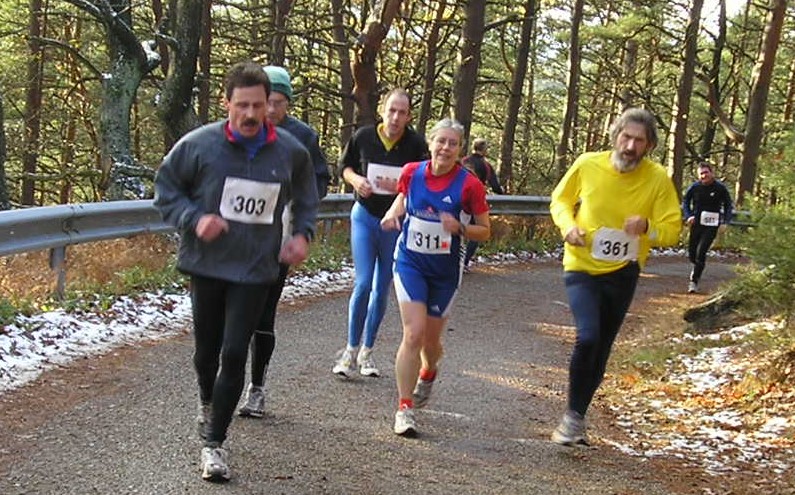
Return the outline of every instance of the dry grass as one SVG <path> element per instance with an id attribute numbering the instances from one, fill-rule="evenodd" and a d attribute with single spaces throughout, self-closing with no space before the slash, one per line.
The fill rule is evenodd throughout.
<path id="1" fill-rule="evenodd" d="M 66 263 L 66 290 L 77 290 L 119 284 L 121 275 L 126 271 L 135 268 L 147 272 L 156 272 L 173 265 L 177 243 L 175 237 L 170 235 L 142 235 L 136 237 L 76 245 L 67 248 Z M 49 268 L 49 251 L 39 251 L 4 257 L 0 257 L 0 298 L 15 303 L 22 301 L 36 302 L 48 299 L 55 291 L 57 274 Z M 548 217 L 521 217 L 492 217 L 492 240 L 482 246 L 481 253 L 518 249 L 544 248 L 546 243 L 557 242 L 557 232 Z M 318 236 L 328 239 L 335 246 L 315 247 L 312 252 L 317 259 L 303 267 L 309 269 L 322 267 L 326 257 L 336 258 L 348 255 L 348 222 L 338 221 L 329 226 L 320 222 L 318 226 Z"/>
<path id="2" fill-rule="evenodd" d="M 130 238 L 105 241 L 68 247 L 66 257 L 66 280 L 67 288 L 72 289 L 117 283 L 121 273 L 128 269 L 135 267 L 156 271 L 164 268 L 173 263 L 173 255 L 176 245 L 172 236 L 156 235 L 143 235 Z M 39 251 L 9 256 L 0 258 L 0 296 L 10 301 L 37 301 L 48 298 L 54 291 L 56 284 L 56 274 L 49 266 L 49 251 Z"/>

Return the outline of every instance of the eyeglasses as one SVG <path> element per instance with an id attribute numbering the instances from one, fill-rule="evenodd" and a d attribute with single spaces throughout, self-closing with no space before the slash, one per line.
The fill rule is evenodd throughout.
<path id="1" fill-rule="evenodd" d="M 436 138 L 434 138 L 434 142 L 442 146 L 448 145 L 452 148 L 454 148 L 459 146 L 459 141 L 456 139 L 451 139 L 440 137 Z"/>
<path id="2" fill-rule="evenodd" d="M 283 99 L 269 98 L 268 100 L 268 104 L 274 107 L 282 107 L 287 105 L 288 104 L 288 100 L 287 99 Z"/>

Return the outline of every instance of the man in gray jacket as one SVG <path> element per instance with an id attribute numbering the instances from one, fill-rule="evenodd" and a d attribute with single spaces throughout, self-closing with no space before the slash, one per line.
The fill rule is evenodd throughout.
<path id="1" fill-rule="evenodd" d="M 202 478 L 211 481 L 227 481 L 230 477 L 226 452 L 222 447 L 228 427 L 243 389 L 248 346 L 271 289 L 277 281 L 280 263 L 297 264 L 307 258 L 319 203 L 312 164 L 306 148 L 287 132 L 266 122 L 266 113 L 271 84 L 261 65 L 244 61 L 231 68 L 225 82 L 225 102 L 229 118 L 194 130 L 178 141 L 164 159 L 155 179 L 155 204 L 166 222 L 176 227 L 181 235 L 177 268 L 190 276 L 195 346 L 194 363 L 198 378 L 200 405 L 198 420 L 201 434 L 205 440 L 201 455 Z M 282 213 L 288 203 L 292 205 L 292 237 L 282 246 Z"/>

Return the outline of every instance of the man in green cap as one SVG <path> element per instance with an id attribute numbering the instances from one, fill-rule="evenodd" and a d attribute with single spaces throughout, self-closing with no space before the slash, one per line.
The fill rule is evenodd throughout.
<path id="1" fill-rule="evenodd" d="M 318 198 L 326 197 L 330 176 L 326 159 L 319 145 L 318 133 L 307 124 L 300 120 L 288 115 L 289 106 L 293 99 L 293 90 L 289 74 L 283 67 L 269 65 L 263 68 L 271 83 L 271 91 L 268 98 L 267 113 L 268 122 L 289 132 L 301 142 L 309 152 L 315 173 Z M 264 311 L 251 342 L 251 382 L 247 390 L 246 402 L 238 411 L 239 416 L 259 418 L 263 417 L 265 400 L 264 385 L 265 377 L 275 344 L 275 318 L 277 305 L 289 270 L 289 264 L 280 264 L 279 279 L 269 293 Z M 283 223 L 289 226 L 289 220 Z"/>

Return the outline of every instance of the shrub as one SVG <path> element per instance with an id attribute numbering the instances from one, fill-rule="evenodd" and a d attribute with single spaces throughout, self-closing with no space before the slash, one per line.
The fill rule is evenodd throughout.
<path id="1" fill-rule="evenodd" d="M 744 269 L 738 278 L 733 281 L 727 289 L 728 295 L 739 301 L 744 309 L 755 315 L 791 315 L 795 306 L 795 252 L 792 248 L 792 239 L 795 239 L 795 222 L 792 211 L 785 207 L 773 207 L 756 215 L 756 225 L 748 229 L 744 237 L 745 251 L 753 263 Z"/>

